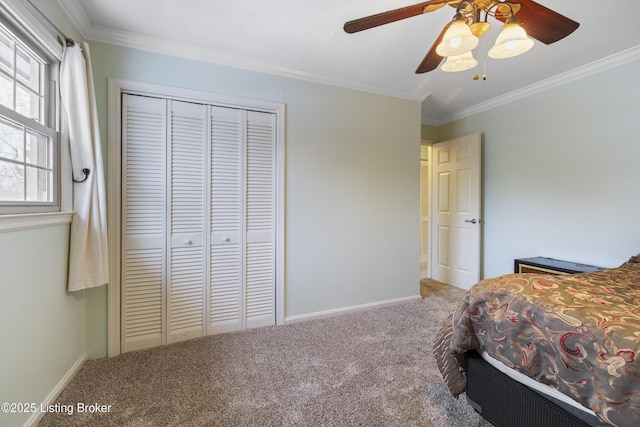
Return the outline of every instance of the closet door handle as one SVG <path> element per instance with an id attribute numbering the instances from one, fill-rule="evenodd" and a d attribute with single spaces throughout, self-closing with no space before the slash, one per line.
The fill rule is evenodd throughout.
<path id="1" fill-rule="evenodd" d="M 223 241 L 227 243 L 231 242 L 231 238 L 229 237 L 223 237 Z"/>
<path id="2" fill-rule="evenodd" d="M 184 243 L 187 245 L 192 245 L 193 241 L 190 239 L 185 239 Z"/>

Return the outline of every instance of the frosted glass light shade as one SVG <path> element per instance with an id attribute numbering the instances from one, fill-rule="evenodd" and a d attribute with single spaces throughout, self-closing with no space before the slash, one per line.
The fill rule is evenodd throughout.
<path id="1" fill-rule="evenodd" d="M 502 59 L 511 58 L 522 54 L 530 50 L 534 44 L 533 40 L 528 37 L 524 29 L 518 23 L 511 23 L 504 25 L 503 29 L 498 36 L 494 45 L 488 52 L 488 56 L 493 59 Z"/>
<path id="2" fill-rule="evenodd" d="M 456 56 L 471 51 L 479 44 L 479 38 L 473 35 L 468 25 L 465 24 L 464 21 L 459 20 L 452 23 L 445 33 L 441 42 L 436 48 L 436 53 L 443 57 Z"/>
<path id="3" fill-rule="evenodd" d="M 448 57 L 445 63 L 441 68 L 442 71 L 449 72 L 457 72 L 469 70 L 477 65 L 478 61 L 472 56 L 472 51 L 465 52 L 461 55 Z"/>

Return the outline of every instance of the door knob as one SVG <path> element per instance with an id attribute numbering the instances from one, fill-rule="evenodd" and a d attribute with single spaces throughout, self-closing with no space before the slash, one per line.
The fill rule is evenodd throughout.
<path id="1" fill-rule="evenodd" d="M 470 220 L 465 220 L 465 224 L 466 223 L 476 224 L 478 221 L 478 220 L 474 218 Z"/>

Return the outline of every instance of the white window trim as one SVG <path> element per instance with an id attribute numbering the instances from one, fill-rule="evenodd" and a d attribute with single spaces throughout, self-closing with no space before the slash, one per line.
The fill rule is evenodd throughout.
<path id="1" fill-rule="evenodd" d="M 276 280 L 276 324 L 284 324 L 285 284 L 285 217 L 284 208 L 285 186 L 284 182 L 285 160 L 285 104 L 274 102 L 207 92 L 120 79 L 109 78 L 108 83 L 108 174 L 110 178 L 107 195 L 109 254 L 109 274 L 107 310 L 107 347 L 108 357 L 118 356 L 121 351 L 121 314 L 120 310 L 121 286 L 120 279 L 121 259 L 121 162 L 122 158 L 121 145 L 122 93 L 164 97 L 186 101 L 209 103 L 224 106 L 276 113 L 276 161 L 278 165 L 276 172 L 276 264 L 275 268 Z"/>
<path id="2" fill-rule="evenodd" d="M 73 214 L 72 197 L 72 183 L 70 153 L 68 145 L 63 139 L 58 142 L 60 163 L 59 164 L 59 193 L 60 212 L 31 213 L 5 214 L 0 214 L 0 232 L 23 230 L 70 223 Z M 23 0 L 0 0 L 0 7 L 21 27 L 29 28 L 31 35 L 44 51 L 54 59 L 61 60 L 63 51 L 62 45 L 58 38 L 58 34 L 52 31 L 37 14 L 32 5 Z M 58 97 L 55 103 L 57 108 L 61 108 Z"/>
<path id="3" fill-rule="evenodd" d="M 36 39 L 36 40 L 47 53 L 58 60 L 62 58 L 63 47 L 57 37 L 58 35 L 52 31 L 34 11 L 34 7 L 25 0 L 0 0 L 0 6 L 15 19 L 19 25 L 29 29 L 31 33 Z"/>
<path id="4" fill-rule="evenodd" d="M 73 212 L 48 212 L 44 213 L 14 214 L 0 215 L 0 233 L 23 230 L 67 224 L 71 223 Z"/>

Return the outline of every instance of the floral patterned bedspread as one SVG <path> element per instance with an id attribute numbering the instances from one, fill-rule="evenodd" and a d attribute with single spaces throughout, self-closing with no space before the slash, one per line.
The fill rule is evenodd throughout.
<path id="1" fill-rule="evenodd" d="M 557 389 L 595 412 L 603 421 L 619 427 L 640 426 L 640 299 L 640 254 L 617 268 L 588 273 L 558 276 L 533 273 L 507 275 L 481 281 L 469 290 L 453 315 L 449 354 L 457 360 L 461 360 L 461 354 L 473 349 L 484 350 L 497 359 L 520 372 Z"/>

